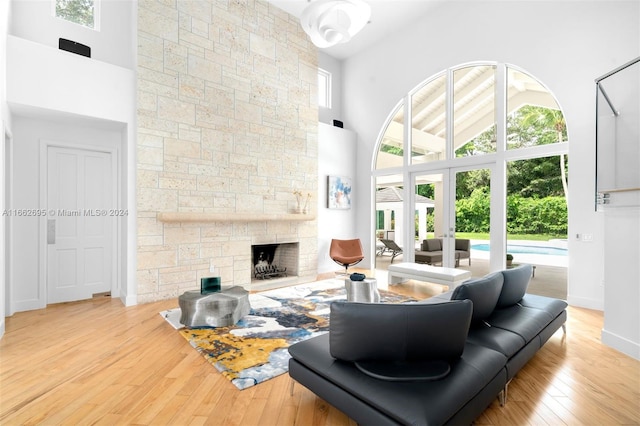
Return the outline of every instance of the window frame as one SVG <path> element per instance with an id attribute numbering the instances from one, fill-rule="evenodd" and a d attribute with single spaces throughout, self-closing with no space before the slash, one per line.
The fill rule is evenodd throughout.
<path id="1" fill-rule="evenodd" d="M 58 16 L 56 7 L 59 0 L 51 0 L 51 13 L 54 18 L 80 27 L 95 31 L 100 31 L 101 2 L 101 0 L 92 0 L 93 4 L 93 27 L 88 26 L 77 22 L 71 21 L 61 16 Z"/>
<path id="2" fill-rule="evenodd" d="M 322 68 L 318 67 L 318 106 L 322 108 L 332 108 L 332 74 L 328 71 Z M 320 93 L 320 79 L 324 79 L 325 83 L 324 85 L 325 89 L 323 93 Z"/>
<path id="3" fill-rule="evenodd" d="M 399 176 L 404 188 L 403 220 L 412 224 L 412 210 L 415 188 L 412 184 L 412 177 L 421 173 L 437 172 L 442 170 L 457 171 L 467 169 L 492 167 L 493 168 L 491 186 L 491 213 L 492 243 L 491 270 L 503 269 L 505 257 L 498 254 L 506 251 L 506 195 L 507 165 L 510 161 L 569 154 L 570 133 L 567 122 L 567 141 L 512 149 L 507 149 L 507 70 L 512 69 L 530 76 L 546 90 L 564 115 L 563 109 L 552 91 L 532 74 L 521 68 L 505 62 L 482 61 L 462 64 L 444 70 L 433 75 L 419 84 L 400 99 L 387 118 L 380 131 L 372 154 L 371 171 L 371 193 L 374 200 L 377 183 L 385 178 Z M 460 68 L 485 65 L 497 66 L 495 86 L 496 142 L 496 151 L 473 156 L 455 157 L 453 147 L 453 72 Z M 412 95 L 425 85 L 441 76 L 444 72 L 447 76 L 446 108 L 447 136 L 447 155 L 445 159 L 429 162 L 413 164 L 408 153 L 411 147 L 412 105 Z M 405 153 L 402 164 L 384 168 L 378 168 L 378 159 L 387 129 L 399 109 L 404 109 L 404 131 L 403 148 Z M 413 260 L 414 231 L 407 226 L 400 237 L 407 250 L 405 252 L 405 261 Z M 452 198 L 450 188 L 445 197 L 446 203 L 450 203 Z"/>

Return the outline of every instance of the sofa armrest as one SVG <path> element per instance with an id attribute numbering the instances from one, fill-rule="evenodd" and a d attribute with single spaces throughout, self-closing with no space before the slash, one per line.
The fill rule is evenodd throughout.
<path id="1" fill-rule="evenodd" d="M 470 252 L 470 249 L 471 243 L 470 239 L 455 239 L 455 250 Z"/>

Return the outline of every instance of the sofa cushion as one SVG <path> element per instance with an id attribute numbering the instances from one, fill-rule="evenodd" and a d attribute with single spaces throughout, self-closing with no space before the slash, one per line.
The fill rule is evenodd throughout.
<path id="1" fill-rule="evenodd" d="M 451 300 L 463 300 L 468 299 L 473 302 L 473 309 L 472 322 L 477 322 L 483 320 L 492 314 L 498 300 L 503 284 L 503 276 L 499 271 L 485 276 L 481 278 L 470 279 L 454 289 Z"/>
<path id="2" fill-rule="evenodd" d="M 423 251 L 441 251 L 442 249 L 442 240 L 440 239 L 427 239 L 423 241 L 427 244 L 425 244 L 425 250 Z"/>
<path id="3" fill-rule="evenodd" d="M 330 352 L 334 358 L 349 361 L 405 361 L 450 360 L 459 358 L 463 350 L 469 327 L 472 309 L 471 302 L 465 300 L 438 304 L 392 304 L 358 303 L 337 301 L 331 304 L 330 325 Z M 441 332 L 446 329 L 446 333 Z"/>
<path id="4" fill-rule="evenodd" d="M 437 381 L 392 382 L 384 381 L 362 374 L 353 363 L 337 360 L 329 354 L 329 338 L 326 334 L 291 345 L 289 350 L 294 362 L 298 362 L 307 369 L 317 374 L 359 400 L 379 411 L 400 424 L 445 424 L 469 402 L 484 390 L 490 383 L 497 383 L 500 389 L 506 382 L 506 356 L 488 348 L 467 343 L 460 359 L 451 365 L 451 372 L 446 379 Z M 352 404 L 343 409 L 354 418 L 358 413 L 350 413 L 346 410 L 356 410 Z M 292 369 L 294 380 L 297 369 Z M 332 395 L 330 388 L 327 397 Z M 299 382 L 306 386 L 306 382 Z"/>
<path id="5" fill-rule="evenodd" d="M 503 270 L 501 272 L 504 278 L 503 286 L 497 303 L 496 308 L 503 308 L 514 305 L 520 301 L 524 295 L 526 291 L 532 275 L 532 265 L 524 264 L 514 268 Z"/>
<path id="6" fill-rule="evenodd" d="M 527 343 L 540 333 L 543 329 L 553 321 L 554 317 L 549 313 L 544 310 L 524 307 L 519 305 L 514 305 L 509 307 L 495 310 L 490 317 L 486 319 L 487 323 L 494 327 L 505 329 L 517 334 L 523 337 Z"/>
<path id="7" fill-rule="evenodd" d="M 442 262 L 442 252 L 416 251 L 414 259 L 416 263 L 423 263 L 432 264 Z"/>
<path id="8" fill-rule="evenodd" d="M 560 299 L 530 294 L 525 294 L 523 298 L 520 300 L 519 304 L 524 307 L 538 309 L 542 310 L 548 313 L 554 318 L 561 314 L 566 309 L 568 305 L 566 301 Z"/>
<path id="9" fill-rule="evenodd" d="M 523 337 L 511 331 L 495 327 L 489 326 L 485 324 L 480 324 L 471 328 L 468 335 L 467 341 L 474 344 L 484 346 L 499 352 L 510 358 L 524 347 L 526 343 Z"/>
<path id="10" fill-rule="evenodd" d="M 406 304 L 383 304 L 334 302 L 331 306 L 330 329 L 330 353 L 337 359 L 354 362 L 357 368 L 364 373 L 377 379 L 389 381 L 423 381 L 440 380 L 450 373 L 450 363 L 461 356 L 466 339 L 472 312 L 472 303 L 466 300 L 462 301 L 428 305 Z M 446 327 L 448 333 L 442 333 L 442 327 Z"/>

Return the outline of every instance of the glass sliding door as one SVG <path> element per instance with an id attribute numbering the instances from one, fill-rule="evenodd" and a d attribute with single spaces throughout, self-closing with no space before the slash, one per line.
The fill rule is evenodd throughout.
<path id="1" fill-rule="evenodd" d="M 375 264 L 376 268 L 384 268 L 392 262 L 398 262 L 403 260 L 404 253 L 398 255 L 398 247 L 403 248 L 403 235 L 406 229 L 406 225 L 403 220 L 404 216 L 404 209 L 403 196 L 404 186 L 403 177 L 400 173 L 376 177 L 375 200 L 375 221 L 376 227 L 374 240 L 376 245 L 376 260 Z"/>
<path id="2" fill-rule="evenodd" d="M 491 167 L 465 169 L 456 168 L 414 173 L 413 177 L 414 191 L 413 198 L 415 249 L 414 258 L 416 262 L 438 266 L 470 270 L 473 277 L 485 275 L 489 270 L 489 263 L 492 252 L 489 242 L 489 236 L 492 219 L 491 214 Z"/>
<path id="3" fill-rule="evenodd" d="M 451 237 L 453 224 L 451 213 L 452 204 L 450 185 L 451 174 L 449 169 L 443 169 L 426 172 L 414 173 L 413 178 L 414 189 L 412 210 L 415 214 L 414 226 L 415 244 L 414 261 L 420 263 L 445 267 L 455 267 L 455 256 Z"/>
<path id="4" fill-rule="evenodd" d="M 453 180 L 454 211 L 453 216 L 454 224 L 452 228 L 454 236 L 452 243 L 455 251 L 454 255 L 457 267 L 471 271 L 473 277 L 481 277 L 489 273 L 491 256 L 502 248 L 496 247 L 492 248 L 490 244 L 490 235 L 492 222 L 496 224 L 496 220 L 492 221 L 491 206 L 491 182 L 492 168 L 488 167 L 468 169 L 452 169 Z"/>
<path id="5" fill-rule="evenodd" d="M 447 264 L 443 247 L 443 238 L 448 228 L 448 213 L 449 207 L 445 200 L 448 200 L 448 170 L 414 174 L 414 194 L 412 211 L 414 212 L 415 262 L 439 266 Z"/>
<path id="6" fill-rule="evenodd" d="M 568 166 L 566 156 L 551 156 L 512 161 L 507 164 L 507 248 L 506 255 L 507 267 L 522 264 L 531 264 L 534 268 L 534 277 L 536 272 L 536 266 L 542 266 L 538 271 L 538 276 L 542 282 L 551 277 L 554 284 L 532 289 L 535 291 L 544 291 L 544 295 L 567 299 L 568 236 L 568 206 L 565 191 L 568 186 L 565 180 L 568 170 L 561 171 Z M 582 234 L 583 241 L 589 241 L 593 238 L 592 234 Z"/>

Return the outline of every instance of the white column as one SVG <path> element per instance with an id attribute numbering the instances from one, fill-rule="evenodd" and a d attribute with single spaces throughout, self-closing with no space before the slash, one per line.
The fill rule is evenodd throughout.
<path id="1" fill-rule="evenodd" d="M 435 182 L 434 185 L 434 224 L 434 234 L 436 238 L 442 237 L 445 232 L 444 225 L 444 189 L 443 182 Z"/>
<path id="2" fill-rule="evenodd" d="M 420 206 L 418 210 L 419 222 L 419 226 L 418 233 L 419 237 L 418 241 L 420 242 L 425 239 L 426 239 L 427 233 L 427 226 L 426 222 L 427 218 L 427 207 L 423 206 Z"/>
<path id="3" fill-rule="evenodd" d="M 402 237 L 404 230 L 405 224 L 403 218 L 404 210 L 403 206 L 399 206 L 395 211 L 395 241 L 401 243 L 398 245 L 402 245 Z"/>
<path id="4" fill-rule="evenodd" d="M 386 240 L 387 232 L 385 231 L 391 230 L 391 214 L 392 210 L 388 209 L 384 209 L 384 237 Z"/>

